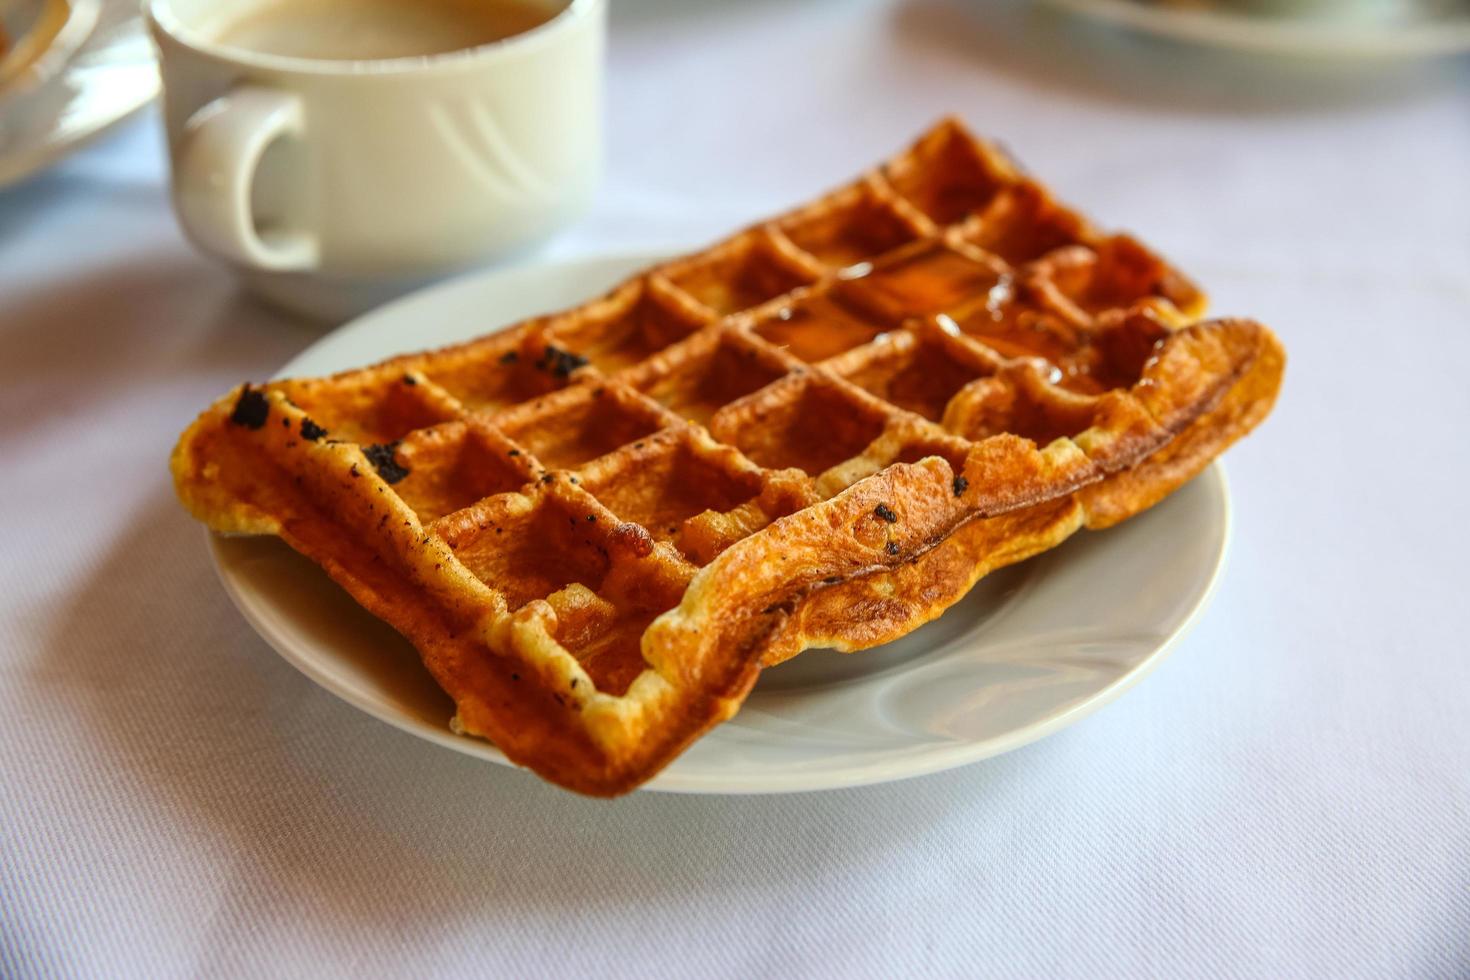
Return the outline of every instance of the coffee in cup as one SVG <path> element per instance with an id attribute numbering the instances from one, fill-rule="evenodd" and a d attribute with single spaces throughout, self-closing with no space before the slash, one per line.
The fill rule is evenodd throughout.
<path id="1" fill-rule="evenodd" d="M 440 55 L 493 43 L 536 28 L 555 17 L 563 5 L 547 0 L 269 0 L 243 10 L 212 28 L 212 36 L 221 44 L 267 55 L 326 60 L 375 60 Z"/>

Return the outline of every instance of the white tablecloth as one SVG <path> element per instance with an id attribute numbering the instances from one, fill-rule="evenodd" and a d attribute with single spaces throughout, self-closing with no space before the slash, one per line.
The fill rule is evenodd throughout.
<path id="1" fill-rule="evenodd" d="M 313 686 L 250 632 L 213 578 L 198 528 L 174 503 L 164 462 L 177 430 L 212 396 L 243 379 L 265 377 L 316 334 L 243 301 L 226 274 L 188 249 L 166 209 L 159 123 L 151 115 L 0 198 L 0 782 L 0 975 L 159 977 L 200 975 L 1065 976 L 1470 976 L 1470 651 L 1466 638 L 1470 392 L 1470 86 L 1464 61 L 1356 77 L 1317 74 L 1095 31 L 1002 3 L 616 2 L 610 63 L 611 161 L 596 211 L 547 251 L 558 257 L 640 244 L 694 244 L 811 195 L 899 146 L 940 113 L 957 110 L 1101 221 L 1133 228 L 1209 286 L 1218 312 L 1254 314 L 1280 331 L 1292 360 L 1275 417 L 1229 455 L 1236 529 L 1225 583 L 1201 624 L 1156 674 L 1105 711 L 1030 748 L 960 771 L 870 789 L 772 798 L 638 796 L 596 803 L 431 746 L 370 719 Z"/>

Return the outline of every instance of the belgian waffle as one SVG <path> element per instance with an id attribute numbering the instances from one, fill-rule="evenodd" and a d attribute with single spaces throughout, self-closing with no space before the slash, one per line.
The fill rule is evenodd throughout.
<path id="1" fill-rule="evenodd" d="M 1100 232 L 991 146 L 950 119 L 887 164 L 828 196 L 696 254 L 656 266 L 582 307 L 524 322 L 468 343 L 330 377 L 241 386 L 216 402 L 182 435 L 171 462 L 181 500 L 217 531 L 280 535 L 411 640 L 457 707 L 456 730 L 491 739 L 513 760 L 577 792 L 612 796 L 637 786 L 739 706 L 761 669 L 815 645 L 857 650 L 898 637 L 940 614 L 988 571 L 1053 546 L 1081 527 L 1106 527 L 1151 505 L 1183 483 L 1270 412 L 1285 358 L 1271 332 L 1250 320 L 1198 321 L 1204 297 L 1181 275 L 1131 237 Z"/>

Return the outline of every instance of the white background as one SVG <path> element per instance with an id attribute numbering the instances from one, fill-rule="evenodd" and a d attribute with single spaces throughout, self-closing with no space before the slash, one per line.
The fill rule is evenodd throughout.
<path id="1" fill-rule="evenodd" d="M 1464 60 L 1363 76 L 1311 73 L 1098 31 L 1003 2 L 615 2 L 609 81 L 610 161 L 595 212 L 547 250 L 556 257 L 643 245 L 694 245 L 810 196 L 892 151 L 942 113 L 957 110 L 1100 222 L 1132 228 L 1206 284 L 1218 312 L 1256 315 L 1280 332 L 1292 356 L 1281 403 L 1265 427 L 1229 454 L 1237 527 L 1225 583 L 1198 628 L 1154 676 L 1098 715 L 1032 747 L 968 769 L 884 787 L 781 798 L 682 798 L 649 794 L 597 803 L 433 747 L 367 718 L 309 684 L 249 631 L 215 582 L 198 529 L 174 503 L 164 461 L 177 431 L 215 395 L 245 378 L 264 379 L 316 334 L 242 300 L 226 274 L 190 252 L 166 210 L 160 128 L 151 114 L 0 199 L 0 976 L 107 976 L 452 974 L 1419 977 L 1470 976 L 1470 646 L 1463 626 L 1470 592 L 1470 73 Z"/>

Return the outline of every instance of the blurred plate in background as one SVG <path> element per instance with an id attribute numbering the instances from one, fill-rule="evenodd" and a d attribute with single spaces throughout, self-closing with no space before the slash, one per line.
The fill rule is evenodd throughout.
<path id="1" fill-rule="evenodd" d="M 152 45 L 144 30 L 138 0 L 99 0 L 85 36 L 77 39 L 68 59 L 37 84 L 0 88 L 0 188 L 23 179 L 125 119 L 150 102 L 160 90 Z M 59 36 L 65 39 L 69 26 Z"/>
<path id="2" fill-rule="evenodd" d="M 1053 5 L 1119 25 L 1191 42 L 1286 55 L 1345 58 L 1407 58 L 1436 56 L 1470 51 L 1470 5 L 1462 0 L 1383 0 L 1377 3 L 1309 3 L 1304 0 L 1281 0 L 1275 4 L 1261 0 L 1251 3 L 1210 0 L 1049 0 Z"/>
<path id="3" fill-rule="evenodd" d="M 100 0 L 0 0 L 0 95 L 16 92 L 43 82 L 58 72 L 95 27 L 100 9 Z"/>

